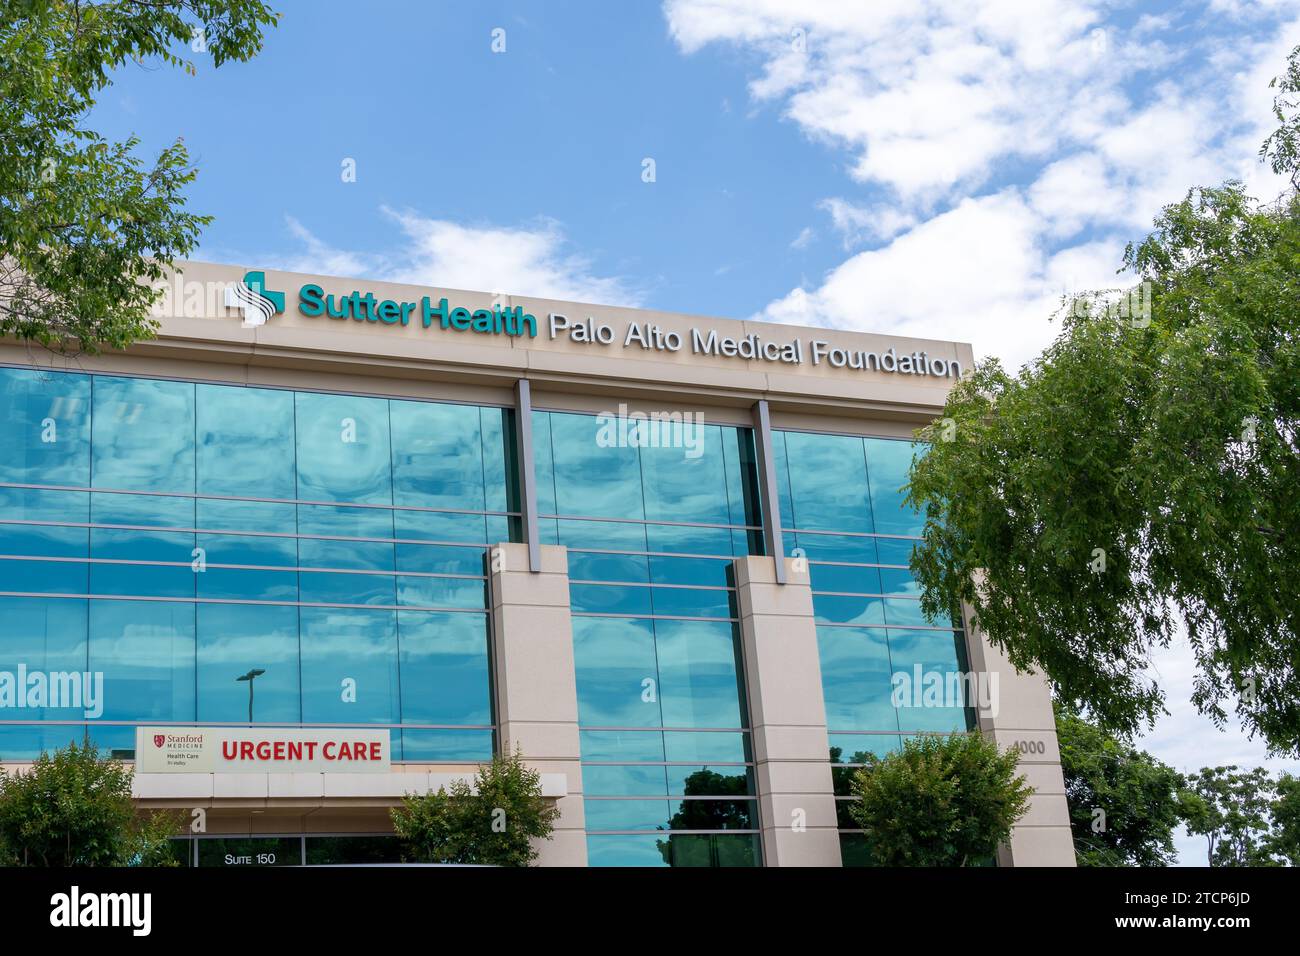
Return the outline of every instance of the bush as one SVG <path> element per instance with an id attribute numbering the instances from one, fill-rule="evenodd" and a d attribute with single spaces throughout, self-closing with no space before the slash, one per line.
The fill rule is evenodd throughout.
<path id="1" fill-rule="evenodd" d="M 560 811 L 541 796 L 540 774 L 524 765 L 521 751 L 513 754 L 498 755 L 477 770 L 473 786 L 463 779 L 435 792 L 404 797 L 402 806 L 391 811 L 394 829 L 401 842 L 403 859 L 408 862 L 467 864 L 518 867 L 530 865 L 538 855 L 531 838 L 549 838 Z"/>
<path id="2" fill-rule="evenodd" d="M 26 773 L 10 774 L 0 771 L 0 854 L 7 865 L 47 867 L 115 866 L 176 866 L 167 841 L 174 831 L 174 822 L 165 814 L 138 817 L 131 796 L 132 770 L 121 762 L 101 758 L 94 744 L 82 746 L 72 743 L 50 755 L 43 752 Z"/>
<path id="3" fill-rule="evenodd" d="M 883 866 L 953 866 L 984 865 L 1010 836 L 1012 826 L 1025 812 L 1032 791 L 1016 773 L 1018 751 L 999 753 L 995 744 L 974 733 L 948 736 L 930 735 L 908 739 L 901 750 L 881 759 L 868 754 L 867 763 L 852 776 L 851 791 L 859 800 L 849 805 L 849 813 L 862 829 L 872 862 Z"/>

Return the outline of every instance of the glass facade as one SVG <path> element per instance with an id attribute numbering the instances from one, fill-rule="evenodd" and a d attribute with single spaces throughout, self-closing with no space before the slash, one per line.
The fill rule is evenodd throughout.
<path id="1" fill-rule="evenodd" d="M 900 747 L 904 738 L 919 733 L 961 733 L 974 726 L 967 699 L 947 692 L 967 669 L 961 621 L 928 619 L 920 610 L 918 586 L 908 567 L 911 551 L 922 530 L 922 517 L 904 504 L 902 490 L 914 453 L 922 447 L 904 440 L 778 431 L 773 434 L 774 456 L 784 525 L 786 554 L 806 557 L 812 585 L 832 771 L 836 791 L 842 856 L 845 866 L 867 863 L 855 823 L 847 813 L 850 776 L 869 753 L 880 757 Z"/>
<path id="2" fill-rule="evenodd" d="M 591 415 L 537 412 L 533 427 L 542 542 L 567 545 L 589 861 L 591 865 L 682 866 L 751 866 L 760 863 L 757 809 L 731 565 L 734 558 L 761 549 L 751 432 L 744 429 L 700 424 L 690 447 L 654 446 L 651 427 L 633 422 L 622 434 L 610 431 L 608 419 Z"/>
<path id="3" fill-rule="evenodd" d="M 500 407 L 0 367 L 0 673 L 79 672 L 104 675 L 96 709 L 29 702 L 0 708 L 0 760 L 22 761 L 77 738 L 129 758 L 138 724 L 344 725 L 389 728 L 397 762 L 475 762 L 491 757 L 495 735 L 485 551 L 500 541 L 521 541 L 513 412 Z M 758 805 L 732 565 L 736 557 L 764 553 L 752 430 L 686 421 L 677 441 L 656 441 L 665 431 L 607 416 L 538 410 L 532 419 L 541 542 L 567 546 L 589 863 L 593 865 L 760 866 Z M 921 525 L 900 494 L 915 447 L 908 441 L 778 430 L 772 436 L 787 554 L 809 559 L 833 774 L 843 810 L 848 775 L 867 753 L 886 754 L 912 733 L 964 731 L 971 723 L 964 701 L 898 698 L 899 679 L 920 684 L 965 670 L 960 623 L 925 618 L 907 564 Z M 188 859 L 220 866 L 228 855 L 327 861 L 391 849 L 388 843 L 238 842 L 186 843 Z M 862 859 L 847 815 L 840 814 L 845 863 Z"/>
<path id="4" fill-rule="evenodd" d="M 10 711 L 0 729 L 0 760 L 23 760 L 83 736 L 124 757 L 133 751 L 136 724 L 249 722 L 293 725 L 340 724 L 391 728 L 394 760 L 475 761 L 491 756 L 494 740 L 484 554 L 487 544 L 517 538 L 511 411 L 495 408 L 261 388 L 5 368 L 0 376 L 0 671 L 103 673 L 100 713 L 40 706 Z M 237 677 L 261 669 L 252 689 Z"/>

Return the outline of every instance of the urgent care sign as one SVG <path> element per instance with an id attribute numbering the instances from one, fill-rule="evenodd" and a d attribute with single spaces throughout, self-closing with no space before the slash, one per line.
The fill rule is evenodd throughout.
<path id="1" fill-rule="evenodd" d="M 390 732 L 386 729 L 338 729 L 173 727 L 137 727 L 135 770 L 140 773 L 256 773 L 387 772 L 390 768 Z"/>

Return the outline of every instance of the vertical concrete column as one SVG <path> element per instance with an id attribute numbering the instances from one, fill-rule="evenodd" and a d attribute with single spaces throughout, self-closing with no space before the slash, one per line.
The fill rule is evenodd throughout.
<path id="1" fill-rule="evenodd" d="M 985 680 L 996 674 L 997 692 L 993 707 L 978 709 L 979 730 L 1004 750 L 1015 747 L 1021 751 L 1020 772 L 1034 789 L 1027 812 L 1013 829 L 1010 845 L 999 851 L 999 866 L 1076 866 L 1049 685 L 1041 675 L 1018 672 L 1002 652 L 988 643 L 983 633 L 969 626 L 972 610 L 965 608 L 967 642 L 970 668 Z"/>
<path id="2" fill-rule="evenodd" d="M 761 824 L 764 861 L 767 866 L 841 866 L 819 656 L 808 571 L 783 558 L 786 584 L 777 584 L 775 563 L 771 557 L 750 556 L 736 559 L 734 565 Z"/>
<path id="3" fill-rule="evenodd" d="M 550 840 L 539 844 L 539 866 L 586 866 L 587 860 L 576 689 L 569 596 L 566 548 L 555 546 L 540 547 L 540 572 L 529 571 L 529 545 L 508 542 L 494 549 L 490 574 L 494 683 L 501 740 L 504 749 L 521 748 L 529 766 L 541 772 L 565 773 L 568 793 L 557 801 L 561 812 Z"/>

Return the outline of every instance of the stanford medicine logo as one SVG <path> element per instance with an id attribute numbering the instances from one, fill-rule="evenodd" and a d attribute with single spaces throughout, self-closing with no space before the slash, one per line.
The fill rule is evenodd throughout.
<path id="1" fill-rule="evenodd" d="M 163 748 L 166 739 L 164 734 L 155 734 L 153 737 L 153 741 L 156 748 Z"/>
<path id="2" fill-rule="evenodd" d="M 251 271 L 245 274 L 241 283 L 227 287 L 225 295 L 225 303 L 227 307 L 241 309 L 244 316 L 243 327 L 249 328 L 262 326 L 274 315 L 283 313 L 285 309 L 285 293 L 270 291 L 265 288 L 265 274 L 260 271 Z"/>

